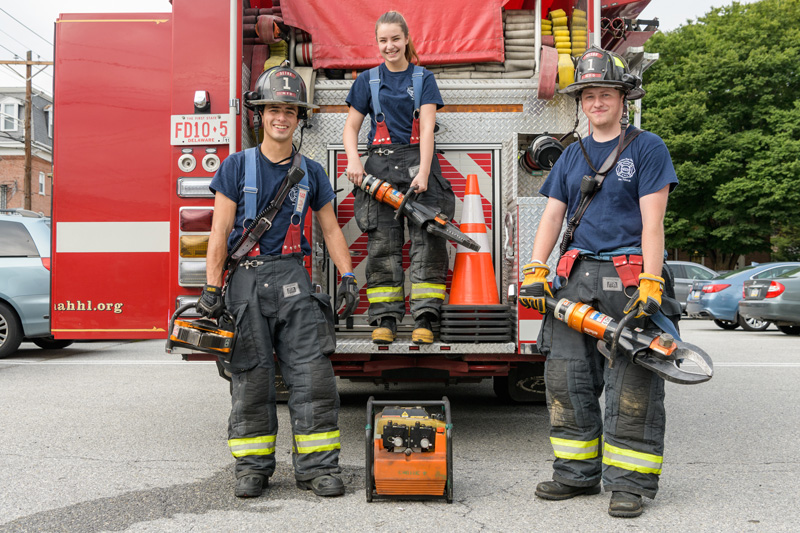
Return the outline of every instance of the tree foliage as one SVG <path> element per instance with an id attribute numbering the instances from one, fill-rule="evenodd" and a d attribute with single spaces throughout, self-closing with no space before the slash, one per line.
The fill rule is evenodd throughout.
<path id="1" fill-rule="evenodd" d="M 667 33 L 658 33 L 647 42 L 647 51 L 660 53 L 660 58 L 645 74 L 646 95 L 642 116 L 643 127 L 660 135 L 670 150 L 680 183 L 672 194 L 666 218 L 667 246 L 711 257 L 718 268 L 732 268 L 739 254 L 783 250 L 778 256 L 800 248 L 797 229 L 800 225 L 800 30 L 800 0 L 764 0 L 714 9 L 698 20 Z"/>

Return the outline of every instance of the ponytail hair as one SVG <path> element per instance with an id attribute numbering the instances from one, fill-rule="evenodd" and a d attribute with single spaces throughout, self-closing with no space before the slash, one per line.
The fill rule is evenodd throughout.
<path id="1" fill-rule="evenodd" d="M 380 16 L 375 25 L 375 32 L 377 37 L 377 31 L 379 26 L 385 24 L 396 24 L 400 26 L 404 35 L 408 40 L 405 51 L 405 57 L 408 62 L 419 65 L 420 60 L 409 34 L 409 27 L 403 15 L 396 11 L 389 11 Z"/>

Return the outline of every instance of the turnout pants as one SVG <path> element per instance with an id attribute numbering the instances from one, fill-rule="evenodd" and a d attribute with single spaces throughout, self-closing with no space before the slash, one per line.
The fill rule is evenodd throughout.
<path id="1" fill-rule="evenodd" d="M 658 489 L 658 480 L 662 470 L 665 424 L 664 379 L 640 366 L 630 363 L 624 355 L 617 355 L 612 367 L 596 347 L 597 340 L 571 329 L 548 313 L 545 319 L 539 341 L 540 347 L 546 356 L 545 373 L 547 400 L 551 426 L 550 437 L 555 456 L 553 480 L 579 487 L 592 486 L 602 481 L 606 491 L 623 491 L 654 498 Z M 622 310 L 630 298 L 621 289 L 621 284 L 612 262 L 587 259 L 579 259 L 573 268 L 566 286 L 556 292 L 555 297 L 588 303 L 601 312 L 619 320 L 623 317 Z M 633 322 L 638 327 L 652 327 L 647 318 Z M 601 412 L 599 398 L 605 391 L 605 413 Z"/>
<path id="2" fill-rule="evenodd" d="M 374 322 L 385 316 L 394 316 L 399 322 L 405 313 L 403 254 L 405 217 L 395 218 L 395 210 L 390 206 L 377 201 L 356 187 L 354 207 L 356 221 L 360 229 L 368 235 L 366 272 L 370 322 Z M 411 314 L 415 318 L 427 312 L 438 318 L 441 306 L 445 298 L 448 263 L 447 240 L 432 234 L 409 222 L 408 229 L 411 244 L 409 249 L 411 290 L 410 301 Z M 403 145 L 391 144 L 372 151 L 364 166 L 367 173 L 387 181 L 401 192 L 406 194 L 419 166 L 419 145 Z M 415 202 L 430 206 L 452 218 L 455 211 L 455 196 L 449 182 L 443 178 L 438 160 L 434 154 L 427 190 L 414 198 Z"/>
<path id="3" fill-rule="evenodd" d="M 314 293 L 300 254 L 277 256 L 260 256 L 247 259 L 254 267 L 239 266 L 226 293 L 226 304 L 236 321 L 238 335 L 230 363 L 224 366 L 232 373 L 232 408 L 229 420 L 229 445 L 236 462 L 235 471 L 237 477 L 255 473 L 271 476 L 275 469 L 275 444 L 278 427 L 276 412 L 275 367 L 273 352 L 277 356 L 282 374 L 290 393 L 289 408 L 293 441 L 293 462 L 296 480 L 306 481 L 325 474 L 339 472 L 340 433 L 338 426 L 339 397 L 330 360 L 323 354 L 330 339 L 323 338 L 325 314 L 330 306 L 330 298 L 325 294 Z"/>

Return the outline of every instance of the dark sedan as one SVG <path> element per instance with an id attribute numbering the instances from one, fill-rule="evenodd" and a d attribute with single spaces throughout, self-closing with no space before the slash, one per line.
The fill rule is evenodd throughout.
<path id="1" fill-rule="evenodd" d="M 739 303 L 739 313 L 747 317 L 774 322 L 780 331 L 790 335 L 800 335 L 800 268 L 785 273 L 779 278 L 770 280 L 766 279 L 756 279 L 743 282 L 743 299 Z"/>

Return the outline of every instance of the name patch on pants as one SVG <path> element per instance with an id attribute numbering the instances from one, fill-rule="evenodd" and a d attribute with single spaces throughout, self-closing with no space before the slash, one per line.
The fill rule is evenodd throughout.
<path id="1" fill-rule="evenodd" d="M 283 293 L 285 298 L 296 296 L 300 294 L 299 286 L 297 282 L 283 286 Z"/>
<path id="2" fill-rule="evenodd" d="M 604 291 L 614 291 L 619 292 L 623 291 L 623 287 L 620 278 L 614 277 L 602 277 L 602 287 Z"/>

